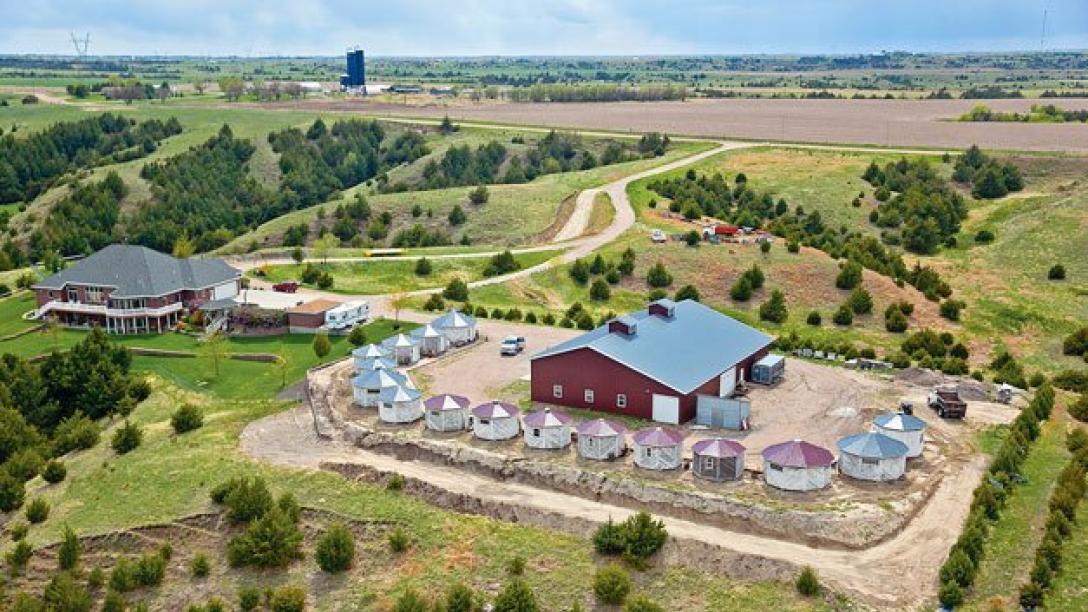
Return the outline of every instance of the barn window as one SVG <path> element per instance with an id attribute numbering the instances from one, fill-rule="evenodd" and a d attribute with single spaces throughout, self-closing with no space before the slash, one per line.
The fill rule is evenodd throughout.
<path id="1" fill-rule="evenodd" d="M 867 465 L 879 465 L 879 459 L 875 458 L 862 457 L 862 464 Z"/>
<path id="2" fill-rule="evenodd" d="M 590 404 L 594 402 L 594 389 L 584 389 L 584 399 L 585 403 L 590 403 Z"/>
<path id="3" fill-rule="evenodd" d="M 704 457 L 704 465 L 703 470 L 713 470 L 715 466 L 714 465 L 714 459 L 710 457 Z"/>
<path id="4" fill-rule="evenodd" d="M 534 428 L 532 431 L 532 436 L 535 437 L 540 437 L 541 433 L 539 428 Z"/>
<path id="5" fill-rule="evenodd" d="M 781 465 L 773 463 L 770 463 L 769 466 L 770 469 L 776 471 L 782 471 L 783 469 Z"/>
<path id="6" fill-rule="evenodd" d="M 557 384 L 553 386 L 553 397 L 561 399 L 563 396 L 563 386 Z"/>
<path id="7" fill-rule="evenodd" d="M 649 447 L 645 449 L 645 453 L 646 457 L 652 457 L 653 453 L 653 449 Z"/>
<path id="8" fill-rule="evenodd" d="M 625 394 L 618 394 L 616 397 L 616 406 L 619 408 L 627 408 L 627 398 Z"/>

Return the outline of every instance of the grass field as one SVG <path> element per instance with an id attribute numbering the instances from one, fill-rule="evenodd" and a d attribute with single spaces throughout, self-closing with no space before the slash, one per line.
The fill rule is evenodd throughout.
<path id="1" fill-rule="evenodd" d="M 470 282 L 482 279 L 491 257 L 429 259 L 433 271 L 428 275 L 422 276 L 415 274 L 416 260 L 375 260 L 354 262 L 334 262 L 316 267 L 332 275 L 335 283 L 330 291 L 351 294 L 383 294 L 414 291 L 445 286 L 455 277 Z M 258 269 L 264 273 L 263 279 L 273 283 L 288 280 L 297 280 L 301 277 L 304 265 L 277 265 Z M 553 258 L 562 251 L 556 250 L 548 250 L 514 255 L 521 268 L 528 268 Z"/>

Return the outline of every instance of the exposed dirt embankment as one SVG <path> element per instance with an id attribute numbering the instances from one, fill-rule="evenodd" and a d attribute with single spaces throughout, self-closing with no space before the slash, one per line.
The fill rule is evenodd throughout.
<path id="1" fill-rule="evenodd" d="M 463 513 L 487 517 L 511 523 L 522 523 L 588 537 L 598 527 L 599 523 L 557 512 L 550 512 L 524 506 L 484 500 L 476 496 L 454 493 L 416 478 L 406 477 L 403 491 L 437 506 Z M 684 565 L 703 571 L 712 571 L 733 579 L 792 581 L 800 568 L 799 564 L 736 552 L 702 542 L 672 536 L 657 559 L 667 565 Z M 392 474 L 372 467 L 355 463 L 322 463 L 321 468 L 340 474 L 348 478 L 373 483 L 385 483 Z"/>

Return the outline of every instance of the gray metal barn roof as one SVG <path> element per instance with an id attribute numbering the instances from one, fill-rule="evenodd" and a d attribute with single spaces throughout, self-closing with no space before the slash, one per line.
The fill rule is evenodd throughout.
<path id="1" fill-rule="evenodd" d="M 580 336 L 554 346 L 533 356 L 534 360 L 585 348 L 595 351 L 681 393 L 687 394 L 771 343 L 773 339 L 764 333 L 692 300 L 676 302 L 673 317 L 651 315 L 646 309 L 626 316 L 637 322 L 636 332 L 629 335 L 610 331 L 607 324 Z"/>
<path id="2" fill-rule="evenodd" d="M 96 252 L 36 284 L 33 288 L 54 289 L 63 289 L 67 284 L 114 287 L 113 298 L 160 296 L 186 289 L 199 289 L 221 284 L 240 277 L 240 272 L 219 259 L 179 259 L 139 245 L 112 244 Z"/>

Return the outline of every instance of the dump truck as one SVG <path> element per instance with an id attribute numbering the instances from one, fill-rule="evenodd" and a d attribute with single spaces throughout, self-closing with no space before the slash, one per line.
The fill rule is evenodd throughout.
<path id="1" fill-rule="evenodd" d="M 952 418 L 961 419 L 965 417 L 967 408 L 966 402 L 961 399 L 958 392 L 954 389 L 948 389 L 936 388 L 928 394 L 928 406 L 936 411 L 941 418 Z"/>

